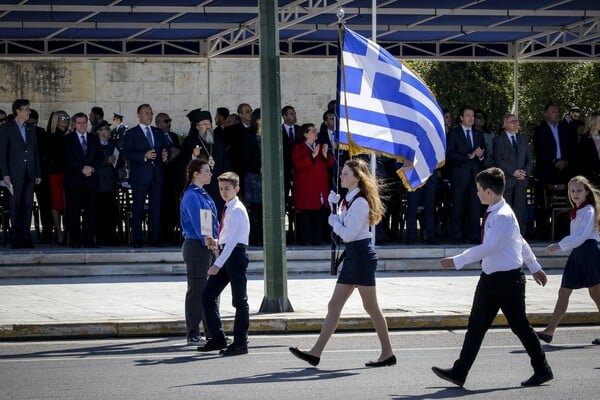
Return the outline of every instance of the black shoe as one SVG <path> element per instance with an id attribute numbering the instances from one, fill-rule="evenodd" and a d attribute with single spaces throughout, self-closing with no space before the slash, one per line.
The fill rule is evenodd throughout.
<path id="1" fill-rule="evenodd" d="M 452 368 L 448 369 L 444 369 L 435 366 L 431 369 L 437 376 L 458 386 L 463 387 L 466 378 L 461 378 L 454 372 Z"/>
<path id="2" fill-rule="evenodd" d="M 320 357 L 314 356 L 302 351 L 295 347 L 290 347 L 289 350 L 293 355 L 302 360 L 307 362 L 313 366 L 317 366 L 318 365 L 320 361 Z"/>
<path id="3" fill-rule="evenodd" d="M 101 246 L 99 246 L 94 243 L 84 243 L 83 246 L 85 248 L 98 248 Z"/>
<path id="4" fill-rule="evenodd" d="M 530 377 L 530 378 L 525 381 L 521 382 L 521 385 L 525 387 L 538 386 L 543 384 L 553 379 L 553 375 L 552 371 L 549 369 L 543 373 L 536 373 Z"/>
<path id="5" fill-rule="evenodd" d="M 600 345 L 600 338 L 597 338 L 593 340 L 592 343 L 594 345 Z"/>
<path id="6" fill-rule="evenodd" d="M 377 367 L 392 366 L 396 364 L 398 362 L 394 354 L 386 359 L 381 361 L 370 361 L 366 363 L 365 364 L 366 367 Z"/>
<path id="7" fill-rule="evenodd" d="M 227 347 L 227 342 L 225 338 L 220 338 L 222 339 L 212 339 L 208 340 L 206 344 L 203 346 L 199 346 L 196 350 L 202 352 L 206 352 L 213 351 L 223 349 Z"/>
<path id="8" fill-rule="evenodd" d="M 238 344 L 234 342 L 226 348 L 220 351 L 220 354 L 224 356 L 234 356 L 239 355 L 248 354 L 248 349 L 247 345 L 238 345 Z"/>
<path id="9" fill-rule="evenodd" d="M 438 240 L 434 239 L 429 239 L 431 240 L 427 240 L 427 244 L 432 245 L 438 245 L 441 243 Z"/>
<path id="10" fill-rule="evenodd" d="M 72 248 L 80 248 L 81 246 L 81 244 L 79 243 L 71 243 L 70 246 Z"/>
<path id="11" fill-rule="evenodd" d="M 140 242 L 133 242 L 132 245 L 133 248 L 140 248 L 142 247 L 142 243 Z"/>
<path id="12" fill-rule="evenodd" d="M 551 335 L 541 332 L 537 332 L 536 330 L 536 334 L 539 339 L 547 343 L 551 343 L 553 339 L 553 335 Z"/>
<path id="13" fill-rule="evenodd" d="M 165 246 L 161 243 L 163 242 L 157 241 L 150 241 L 150 246 L 153 247 L 161 248 Z"/>

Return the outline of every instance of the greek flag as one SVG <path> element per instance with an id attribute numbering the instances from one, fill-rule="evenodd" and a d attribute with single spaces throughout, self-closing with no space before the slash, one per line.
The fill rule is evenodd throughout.
<path id="1" fill-rule="evenodd" d="M 414 190 L 424 184 L 433 171 L 444 164 L 446 143 L 442 110 L 429 89 L 418 76 L 389 53 L 375 43 L 344 27 L 343 32 L 343 50 L 338 71 L 338 87 L 339 143 L 348 145 L 352 153 L 368 150 L 398 159 L 404 163 L 404 167 L 397 171 L 407 190 Z"/>

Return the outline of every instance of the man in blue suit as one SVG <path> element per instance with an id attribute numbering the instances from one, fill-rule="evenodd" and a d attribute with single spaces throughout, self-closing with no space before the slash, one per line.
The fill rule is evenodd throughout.
<path id="1" fill-rule="evenodd" d="M 165 134 L 157 128 L 150 125 L 153 118 L 153 111 L 149 104 L 143 104 L 138 107 L 137 112 L 139 124 L 125 132 L 124 141 L 124 156 L 130 163 L 130 175 L 129 182 L 132 188 L 133 201 L 131 226 L 132 244 L 135 249 L 141 247 L 143 242 L 142 222 L 145 200 L 149 198 L 149 213 L 148 220 L 150 245 L 154 247 L 161 247 L 160 236 L 160 218 L 162 187 L 165 178 L 164 165 L 169 156 L 170 146 Z"/>
<path id="2" fill-rule="evenodd" d="M 461 109 L 459 126 L 449 131 L 447 137 L 447 143 L 446 158 L 450 175 L 451 190 L 452 194 L 451 229 L 450 235 L 452 241 L 455 245 L 463 241 L 463 213 L 467 213 L 467 235 L 470 243 L 480 243 L 480 214 L 481 204 L 477 196 L 477 191 L 475 183 L 475 177 L 483 168 L 483 163 L 487 155 L 483 134 L 473 128 L 474 122 L 474 110 L 468 106 Z"/>
<path id="3" fill-rule="evenodd" d="M 14 101 L 12 108 L 14 117 L 4 124 L 0 130 L 0 167 L 4 184 L 13 190 L 9 203 L 12 228 L 11 232 L 13 248 L 33 248 L 30 232 L 34 187 L 41 182 L 41 170 L 39 160 L 39 155 L 35 128 L 27 123 L 30 115 L 30 104 L 28 99 L 19 99 Z"/>

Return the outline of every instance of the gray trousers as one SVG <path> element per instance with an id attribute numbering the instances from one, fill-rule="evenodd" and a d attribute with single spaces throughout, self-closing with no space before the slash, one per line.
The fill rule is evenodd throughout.
<path id="1" fill-rule="evenodd" d="M 200 336 L 200 331 L 199 326 L 202 320 L 204 327 L 204 332 L 207 333 L 207 324 L 204 317 L 204 309 L 202 299 L 203 292 L 207 281 L 207 272 L 214 260 L 214 254 L 199 240 L 194 240 L 186 239 L 183 244 L 182 249 L 183 259 L 186 265 L 187 271 L 187 289 L 185 303 L 186 336 L 189 338 Z"/>

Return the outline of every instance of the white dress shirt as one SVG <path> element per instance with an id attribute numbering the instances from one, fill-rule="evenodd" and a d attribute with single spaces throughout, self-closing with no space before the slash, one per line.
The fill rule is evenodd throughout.
<path id="1" fill-rule="evenodd" d="M 570 234 L 562 239 L 558 244 L 563 251 L 570 250 L 579 246 L 589 239 L 593 239 L 600 242 L 600 236 L 596 228 L 595 211 L 592 205 L 589 204 L 576 211 L 576 216 L 570 223 Z"/>
<path id="2" fill-rule="evenodd" d="M 367 200 L 361 196 L 353 200 L 360 190 L 358 187 L 346 194 L 345 198 L 347 203 L 352 205 L 347 209 L 342 206 L 338 215 L 338 219 L 332 224 L 332 229 L 344 242 L 348 242 L 371 238 L 371 233 L 369 229 L 369 206 Z"/>
<path id="3" fill-rule="evenodd" d="M 453 258 L 456 269 L 461 269 L 464 265 L 481 260 L 482 271 L 487 275 L 501 271 L 508 271 L 519 268 L 525 263 L 532 274 L 539 271 L 541 267 L 527 242 L 522 237 L 517 220 L 511 207 L 503 199 L 497 203 L 488 207 L 488 214 L 485 224 L 483 243 L 466 250 Z"/>
<path id="4" fill-rule="evenodd" d="M 224 247 L 219 256 L 214 263 L 219 268 L 223 266 L 233 251 L 237 244 L 248 245 L 250 226 L 247 210 L 237 196 L 225 204 L 226 208 L 221 229 L 218 240 L 219 245 Z"/>

